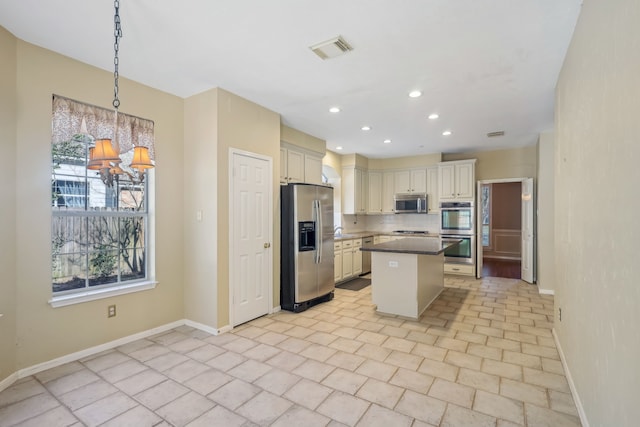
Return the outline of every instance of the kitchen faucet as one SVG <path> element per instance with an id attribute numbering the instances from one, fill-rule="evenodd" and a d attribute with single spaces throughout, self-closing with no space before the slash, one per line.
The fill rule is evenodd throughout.
<path id="1" fill-rule="evenodd" d="M 334 235 L 336 236 L 340 236 L 342 233 L 343 227 L 339 226 L 336 226 L 334 229 Z"/>

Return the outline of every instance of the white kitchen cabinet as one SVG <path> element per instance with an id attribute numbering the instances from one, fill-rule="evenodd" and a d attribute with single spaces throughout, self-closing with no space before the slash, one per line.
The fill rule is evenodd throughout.
<path id="1" fill-rule="evenodd" d="M 475 178 L 475 160 L 470 160 L 447 162 L 439 163 L 438 168 L 439 196 L 439 200 L 473 200 L 475 192 L 474 190 Z"/>
<path id="2" fill-rule="evenodd" d="M 439 199 L 438 176 L 438 169 L 437 165 L 432 167 L 428 167 L 426 170 L 427 177 L 426 182 L 427 187 L 426 192 L 428 196 L 428 214 L 434 214 L 439 212 Z"/>
<path id="3" fill-rule="evenodd" d="M 382 205 L 382 173 L 375 171 L 369 171 L 368 174 L 368 206 L 367 213 L 372 214 L 379 214 L 383 212 Z"/>
<path id="4" fill-rule="evenodd" d="M 322 184 L 322 158 L 320 154 L 316 154 L 306 153 L 300 150 L 286 146 L 280 146 L 280 183 L 287 183 L 304 182 L 318 184 Z"/>
<path id="5" fill-rule="evenodd" d="M 342 242 L 342 279 L 344 280 L 353 276 L 353 240 L 346 240 Z"/>
<path id="6" fill-rule="evenodd" d="M 342 214 L 365 214 L 367 211 L 367 203 L 368 181 L 366 171 L 353 167 L 343 168 L 342 179 Z"/>
<path id="7" fill-rule="evenodd" d="M 304 154 L 304 182 L 308 183 L 317 184 L 322 184 L 322 160 L 320 157 L 308 154 Z"/>
<path id="8" fill-rule="evenodd" d="M 382 212 L 386 214 L 390 214 L 395 213 L 395 205 L 394 201 L 395 187 L 395 172 L 389 171 L 383 173 L 382 178 Z"/>
<path id="9" fill-rule="evenodd" d="M 352 260 L 353 265 L 352 272 L 353 276 L 357 276 L 362 274 L 362 253 L 360 250 L 362 243 L 362 239 L 355 239 L 353 242 L 353 262 Z"/>
<path id="10" fill-rule="evenodd" d="M 394 177 L 394 181 L 395 193 L 426 193 L 426 169 L 412 169 L 410 170 L 404 170 L 396 171 Z"/>
<path id="11" fill-rule="evenodd" d="M 334 278 L 335 282 L 341 281 L 342 277 L 342 242 L 334 242 Z"/>

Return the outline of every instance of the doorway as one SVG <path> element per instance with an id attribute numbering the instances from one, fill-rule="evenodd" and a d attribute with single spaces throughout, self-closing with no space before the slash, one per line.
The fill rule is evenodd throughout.
<path id="1" fill-rule="evenodd" d="M 272 211 L 273 197 L 272 162 L 270 158 L 247 152 L 231 151 L 230 187 L 230 307 L 231 326 L 235 326 L 269 313 L 271 309 L 273 276 L 272 271 Z"/>
<path id="2" fill-rule="evenodd" d="M 479 200 L 478 213 L 478 242 L 477 246 L 478 262 L 477 277 L 485 276 L 520 279 L 533 283 L 532 268 L 532 251 L 529 246 L 532 241 L 532 193 L 533 179 L 524 179 L 478 181 L 478 196 Z"/>

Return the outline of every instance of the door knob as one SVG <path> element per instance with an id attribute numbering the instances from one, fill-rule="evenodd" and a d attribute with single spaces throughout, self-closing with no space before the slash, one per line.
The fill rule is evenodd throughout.
<path id="1" fill-rule="evenodd" d="M 264 243 L 264 248 L 268 248 L 272 245 L 270 243 Z"/>

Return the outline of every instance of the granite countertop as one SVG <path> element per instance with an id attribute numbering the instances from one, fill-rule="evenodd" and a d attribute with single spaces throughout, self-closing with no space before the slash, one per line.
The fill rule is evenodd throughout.
<path id="1" fill-rule="evenodd" d="M 367 245 L 360 248 L 361 251 L 380 252 L 401 253 L 423 255 L 438 255 L 448 248 L 455 245 L 459 244 L 462 240 L 455 242 L 447 243 L 443 244 L 440 238 L 429 238 L 421 239 L 408 238 L 404 239 L 400 239 L 388 242 L 381 243 L 374 245 Z"/>

